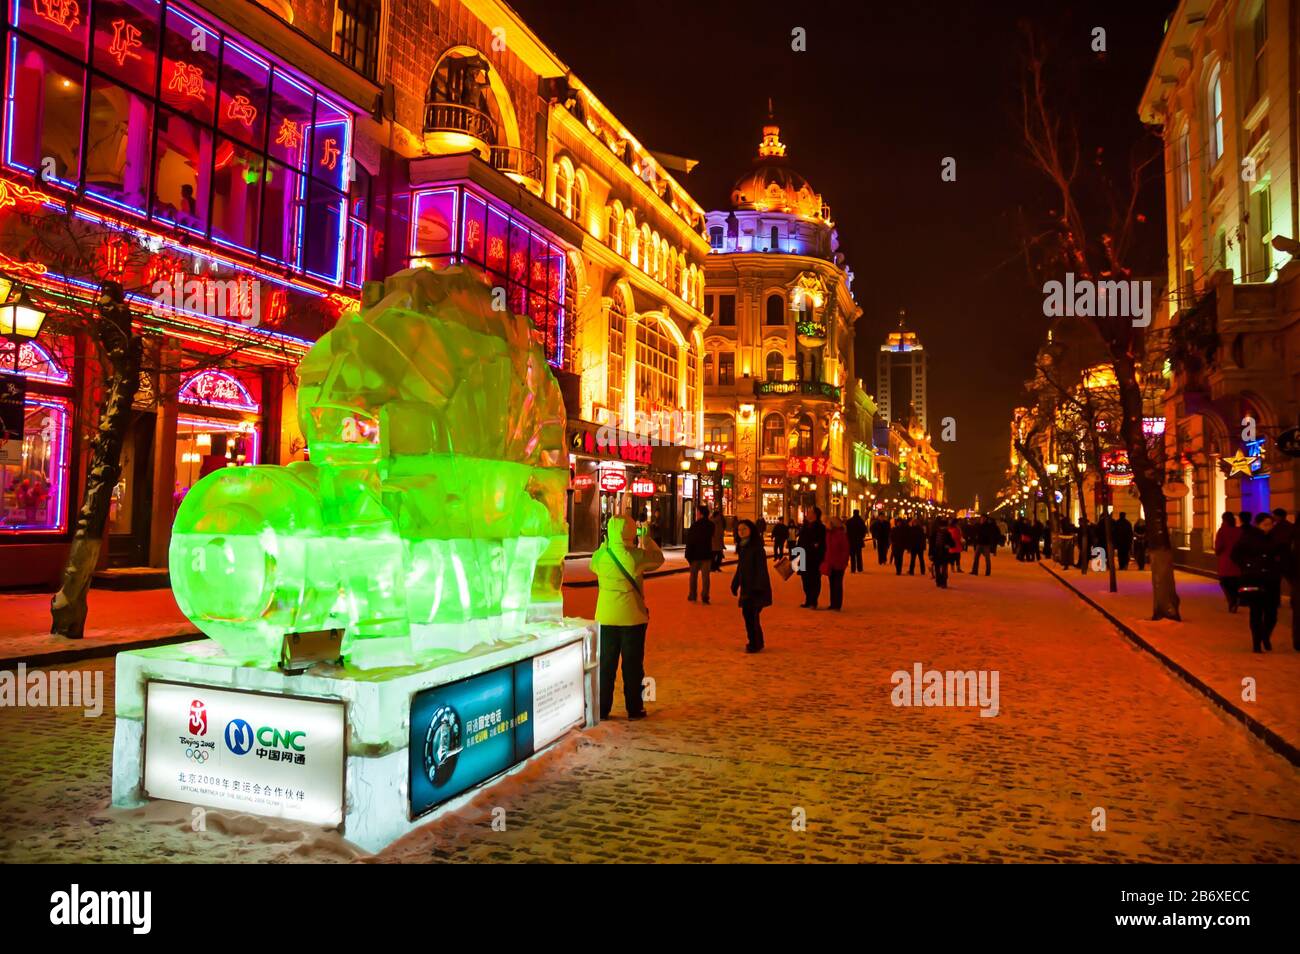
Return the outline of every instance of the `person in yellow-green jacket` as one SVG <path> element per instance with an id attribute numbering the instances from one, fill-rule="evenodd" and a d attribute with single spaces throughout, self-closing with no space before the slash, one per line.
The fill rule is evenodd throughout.
<path id="1" fill-rule="evenodd" d="M 641 695 L 644 672 L 645 639 L 649 616 L 644 596 L 644 574 L 661 566 L 665 562 L 662 551 L 650 535 L 638 535 L 636 524 L 625 517 L 612 517 L 608 523 L 606 540 L 591 557 L 590 567 L 598 582 L 596 614 L 600 637 L 600 719 L 608 719 L 613 702 L 614 688 L 621 655 L 625 706 L 629 720 L 643 718 L 646 714 Z"/>

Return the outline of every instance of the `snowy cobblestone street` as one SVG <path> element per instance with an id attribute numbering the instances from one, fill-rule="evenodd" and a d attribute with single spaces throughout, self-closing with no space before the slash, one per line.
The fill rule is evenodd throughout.
<path id="1" fill-rule="evenodd" d="M 686 577 L 670 575 L 648 582 L 652 618 L 646 664 L 656 692 L 648 720 L 629 724 L 616 701 L 613 720 L 562 741 L 523 771 L 484 791 L 467 807 L 414 832 L 376 858 L 388 861 L 572 860 L 1079 861 L 1295 862 L 1300 859 L 1300 780 L 1296 769 L 1125 639 L 1099 615 L 1041 570 L 1001 557 L 989 578 L 954 575 L 950 591 L 868 564 L 866 575 L 847 578 L 845 612 L 800 610 L 797 579 L 777 587 L 776 604 L 764 614 L 768 651 L 746 656 L 740 612 L 719 594 L 710 607 L 685 602 Z M 0 709 L 0 861 L 330 861 L 364 857 L 335 834 L 209 810 L 206 832 L 192 831 L 190 807 L 157 803 L 131 813 L 108 809 L 113 722 L 111 704 L 97 720 L 70 709 Z M 890 674 L 918 663 L 926 669 L 998 670 L 999 713 L 982 719 L 977 708 L 895 707 Z M 567 590 L 568 612 L 590 615 L 595 589 Z M 106 671 L 105 690 L 111 700 L 112 661 L 77 664 Z M 505 808 L 506 831 L 492 830 L 492 810 Z M 1243 654 L 1243 665 L 1268 666 L 1275 658 Z M 1096 808 L 1105 809 L 1106 830 L 1093 830 Z"/>

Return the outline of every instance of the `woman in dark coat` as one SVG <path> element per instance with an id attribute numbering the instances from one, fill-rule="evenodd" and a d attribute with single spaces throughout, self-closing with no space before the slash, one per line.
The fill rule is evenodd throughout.
<path id="1" fill-rule="evenodd" d="M 750 520 L 740 520 L 737 526 L 737 563 L 731 586 L 732 594 L 738 596 L 746 628 L 747 640 L 746 652 L 755 653 L 764 649 L 764 639 L 760 619 L 761 609 L 772 604 L 772 591 L 762 538 Z"/>
<path id="2" fill-rule="evenodd" d="M 1271 514 L 1259 514 L 1256 526 L 1246 526 L 1230 554 L 1231 560 L 1241 571 L 1238 595 L 1240 600 L 1250 605 L 1250 626 L 1254 652 L 1271 651 L 1271 634 L 1277 622 L 1285 553 L 1283 548 L 1269 532 L 1273 527 L 1274 521 Z"/>

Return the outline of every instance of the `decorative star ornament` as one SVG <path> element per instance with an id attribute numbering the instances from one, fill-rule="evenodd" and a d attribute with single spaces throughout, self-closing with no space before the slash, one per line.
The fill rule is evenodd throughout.
<path id="1" fill-rule="evenodd" d="M 1259 459 L 1245 455 L 1243 451 L 1238 450 L 1232 458 L 1222 458 L 1222 463 L 1228 467 L 1227 476 L 1231 477 L 1239 473 L 1248 477 L 1252 476 L 1252 466 Z"/>

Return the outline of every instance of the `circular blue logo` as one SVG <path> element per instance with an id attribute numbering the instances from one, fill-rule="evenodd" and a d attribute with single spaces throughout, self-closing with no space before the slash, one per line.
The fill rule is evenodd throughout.
<path id="1" fill-rule="evenodd" d="M 254 741 L 254 734 L 250 724 L 241 719 L 233 719 L 227 724 L 224 735 L 226 744 L 229 750 L 236 755 L 245 755 L 252 749 Z"/>

